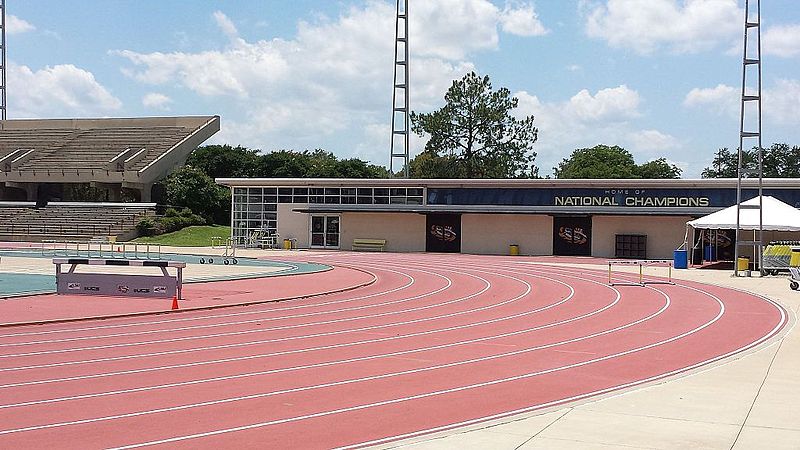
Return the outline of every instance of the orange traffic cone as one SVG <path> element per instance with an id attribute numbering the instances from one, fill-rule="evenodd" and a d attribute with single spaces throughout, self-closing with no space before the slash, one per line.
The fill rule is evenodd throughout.
<path id="1" fill-rule="evenodd" d="M 173 296 L 171 309 L 174 310 L 178 310 L 179 308 L 179 306 L 177 296 Z"/>

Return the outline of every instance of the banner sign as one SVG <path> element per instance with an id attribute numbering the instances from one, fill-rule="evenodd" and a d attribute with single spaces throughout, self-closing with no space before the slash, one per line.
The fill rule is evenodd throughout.
<path id="1" fill-rule="evenodd" d="M 639 189 L 623 188 L 625 189 L 559 188 L 429 188 L 427 201 L 431 205 L 487 205 L 510 206 L 547 206 L 562 207 L 577 206 L 612 207 L 625 208 L 629 207 L 686 208 L 723 208 L 736 204 L 736 190 L 725 188 L 702 189 L 698 188 L 676 189 L 647 188 Z M 800 189 L 765 189 L 763 194 L 772 196 L 795 207 L 800 207 Z M 745 189 L 743 193 L 743 201 L 759 195 L 756 189 Z"/>
<path id="2" fill-rule="evenodd" d="M 458 214 L 430 214 L 426 216 L 426 252 L 460 253 L 461 249 L 461 216 Z"/>

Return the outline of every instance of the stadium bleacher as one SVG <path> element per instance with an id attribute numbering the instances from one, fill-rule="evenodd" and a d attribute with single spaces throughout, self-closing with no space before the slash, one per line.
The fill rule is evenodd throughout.
<path id="1" fill-rule="evenodd" d="M 190 152 L 220 130 L 220 119 L 217 115 L 191 117 L 118 118 L 102 119 L 33 119 L 0 121 L 0 241 L 37 241 L 55 239 L 87 240 L 92 238 L 112 236 L 124 240 L 135 235 L 136 224 L 144 217 L 155 214 L 155 204 L 150 203 L 152 186 L 185 162 Z M 82 203 L 70 202 L 67 186 L 78 184 L 101 188 L 111 203 Z M 123 189 L 135 193 L 136 203 L 120 203 Z"/>
<path id="2" fill-rule="evenodd" d="M 0 241 L 15 241 L 38 242 L 44 240 L 88 240 L 99 237 L 126 240 L 136 234 L 136 225 L 141 219 L 155 215 L 156 204 L 128 203 L 94 203 L 64 202 L 52 203 L 42 208 L 36 208 L 34 204 L 25 202 L 15 206 L 11 202 L 0 204 Z"/>

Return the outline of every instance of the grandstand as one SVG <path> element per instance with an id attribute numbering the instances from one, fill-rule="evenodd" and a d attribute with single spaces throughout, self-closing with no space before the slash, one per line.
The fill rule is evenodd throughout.
<path id="1" fill-rule="evenodd" d="M 141 219 L 155 215 L 155 203 L 83 203 L 61 202 L 51 203 L 41 209 L 31 202 L 0 203 L 0 241 L 20 241 L 75 240 L 84 241 L 97 238 L 117 240 L 126 240 L 136 236 L 136 225 Z"/>
<path id="2" fill-rule="evenodd" d="M 119 201 L 122 188 L 133 189 L 140 201 L 150 202 L 152 185 L 185 161 L 189 153 L 219 130 L 219 116 L 177 117 L 110 119 L 57 119 L 0 121 L 0 181 L 3 185 L 0 195 L 0 200 L 17 200 L 32 201 L 42 204 L 54 200 L 62 200 L 63 185 L 73 183 L 87 183 L 109 189 L 110 201 Z M 57 185 L 60 189 L 39 190 L 42 185 Z"/>
<path id="3" fill-rule="evenodd" d="M 185 162 L 191 152 L 220 129 L 220 118 L 216 116 L 184 117 L 88 119 L 37 119 L 0 121 L 0 241 L 37 241 L 53 239 L 87 240 L 98 237 L 113 237 L 123 240 L 134 236 L 136 224 L 143 218 L 155 214 L 155 203 L 150 203 L 153 185 Z M 69 185 L 87 185 L 105 192 L 108 203 L 85 203 L 71 202 Z M 139 203 L 120 203 L 123 188 L 131 192 Z"/>

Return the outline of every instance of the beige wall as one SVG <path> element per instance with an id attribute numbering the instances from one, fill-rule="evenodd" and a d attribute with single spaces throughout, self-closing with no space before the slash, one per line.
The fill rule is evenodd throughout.
<path id="1" fill-rule="evenodd" d="M 308 248 L 309 244 L 309 214 L 293 212 L 292 210 L 298 208 L 306 208 L 307 204 L 287 204 L 278 204 L 278 233 L 281 239 L 297 239 L 297 248 Z"/>
<path id="2" fill-rule="evenodd" d="M 425 238 L 426 216 L 419 214 L 379 213 L 343 213 L 341 224 L 341 249 L 351 250 L 353 239 L 387 239 L 386 251 L 403 252 L 416 252 L 425 251 Z"/>
<path id="3" fill-rule="evenodd" d="M 501 214 L 463 214 L 462 219 L 462 252 L 477 254 L 508 254 L 510 244 L 520 244 L 520 253 L 524 255 L 552 255 L 553 239 L 553 218 L 545 215 Z"/>
<path id="4" fill-rule="evenodd" d="M 686 216 L 602 216 L 594 215 L 592 225 L 592 256 L 601 257 L 615 257 L 615 234 L 640 234 L 647 235 L 647 259 L 672 259 L 674 250 L 683 243 L 687 223 L 691 218 Z"/>

